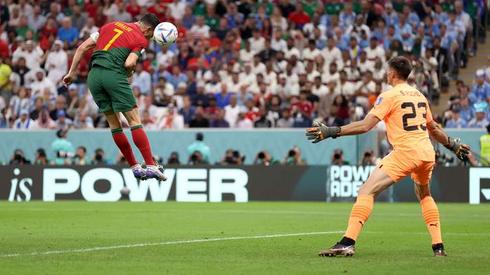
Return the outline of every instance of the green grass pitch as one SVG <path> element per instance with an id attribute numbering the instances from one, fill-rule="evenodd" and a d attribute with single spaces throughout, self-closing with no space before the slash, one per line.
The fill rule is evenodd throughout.
<path id="1" fill-rule="evenodd" d="M 357 254 L 353 257 L 322 258 L 317 256 L 317 252 L 338 240 L 345 227 L 351 203 L 305 203 L 291 202 L 263 203 L 255 202 L 243 204 L 233 203 L 131 203 L 127 202 L 111 203 L 70 202 L 34 203 L 2 203 L 0 213 L 0 274 L 65 274 L 74 273 L 97 274 L 343 274 L 490 274 L 490 205 L 440 204 L 444 240 L 449 257 L 443 258 L 433 258 L 430 246 L 430 239 L 423 222 L 418 204 L 378 203 L 357 244 Z"/>

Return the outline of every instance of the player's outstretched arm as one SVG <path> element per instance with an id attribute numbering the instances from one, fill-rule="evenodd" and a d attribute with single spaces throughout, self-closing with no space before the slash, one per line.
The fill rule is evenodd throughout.
<path id="1" fill-rule="evenodd" d="M 435 139 L 439 143 L 446 147 L 448 149 L 455 153 L 458 158 L 463 161 L 467 161 L 470 153 L 470 146 L 466 144 L 461 143 L 460 138 L 453 138 L 448 136 L 444 131 L 440 125 L 433 120 L 427 123 L 427 129 L 431 138 Z"/>
<path id="2" fill-rule="evenodd" d="M 63 82 L 67 85 L 71 84 L 76 75 L 76 71 L 81 60 L 85 53 L 89 50 L 95 47 L 96 43 L 92 37 L 89 37 L 78 47 L 73 58 L 73 60 L 68 73 L 63 79 Z"/>
<path id="3" fill-rule="evenodd" d="M 312 141 L 313 143 L 317 143 L 327 138 L 335 138 L 339 136 L 353 135 L 362 134 L 367 132 L 373 128 L 380 120 L 374 115 L 369 114 L 361 121 L 357 121 L 341 127 L 336 126 L 332 127 L 327 126 L 319 121 L 314 121 L 311 128 L 307 128 L 306 133 L 307 139 Z"/>

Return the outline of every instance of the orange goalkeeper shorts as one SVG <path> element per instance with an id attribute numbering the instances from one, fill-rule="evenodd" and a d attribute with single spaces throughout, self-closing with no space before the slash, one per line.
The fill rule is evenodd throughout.
<path id="1" fill-rule="evenodd" d="M 382 159 L 378 166 L 381 169 L 395 182 L 399 181 L 406 176 L 411 175 L 412 180 L 417 184 L 422 185 L 428 185 L 431 179 L 432 173 L 435 163 L 434 161 L 426 161 L 414 159 L 407 157 L 407 155 L 399 152 L 392 151 L 392 152 Z"/>

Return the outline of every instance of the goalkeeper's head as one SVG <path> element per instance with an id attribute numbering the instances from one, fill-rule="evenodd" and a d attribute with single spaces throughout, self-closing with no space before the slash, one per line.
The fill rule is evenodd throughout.
<path id="1" fill-rule="evenodd" d="M 407 58 L 402 56 L 398 56 L 389 60 L 388 63 L 387 80 L 388 84 L 392 85 L 393 86 L 400 81 L 407 81 L 408 78 L 412 71 L 412 66 L 410 60 Z"/>

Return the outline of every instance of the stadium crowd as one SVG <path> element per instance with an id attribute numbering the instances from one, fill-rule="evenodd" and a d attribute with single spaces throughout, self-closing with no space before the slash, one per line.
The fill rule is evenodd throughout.
<path id="1" fill-rule="evenodd" d="M 105 23 L 116 20 L 129 22 L 148 12 L 154 13 L 163 21 L 173 22 L 179 29 L 179 42 L 167 48 L 151 43 L 130 81 L 141 112 L 142 120 L 147 129 L 180 129 L 186 127 L 223 127 L 242 128 L 275 127 L 307 127 L 317 117 L 330 125 L 340 125 L 363 118 L 381 92 L 385 89 L 386 60 L 397 55 L 405 55 L 411 58 L 415 67 L 411 81 L 432 100 L 437 100 L 441 92 L 447 91 L 451 79 L 457 79 L 459 68 L 464 66 L 477 49 L 474 32 L 479 35 L 487 8 L 484 1 L 348 1 L 282 0 L 278 1 L 168 0 L 164 1 L 142 0 L 95 0 L 87 1 L 75 0 L 55 1 L 3 0 L 0 9 L 0 128 L 29 129 L 103 128 L 108 126 L 98 112 L 85 83 L 89 68 L 90 54 L 83 59 L 75 84 L 65 87 L 61 80 L 68 68 L 76 46 Z M 490 69 L 478 70 L 474 86 L 458 83 L 457 93 L 451 99 L 449 109 L 442 117 L 446 127 L 485 127 L 489 119 L 488 104 L 490 97 Z"/>

